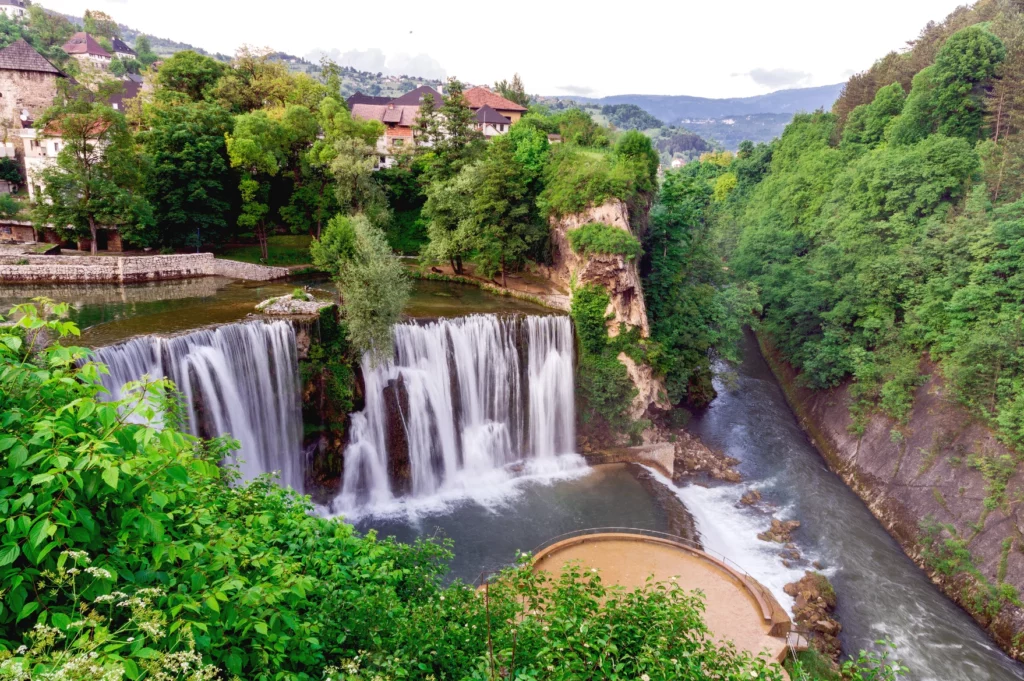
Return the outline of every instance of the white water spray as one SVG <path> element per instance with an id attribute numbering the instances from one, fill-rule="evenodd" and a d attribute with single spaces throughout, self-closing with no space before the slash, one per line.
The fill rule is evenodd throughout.
<path id="1" fill-rule="evenodd" d="M 500 317 L 492 315 L 477 315 L 395 326 L 395 359 L 374 368 L 364 357 L 365 410 L 352 416 L 350 443 L 345 453 L 343 486 L 332 510 L 349 514 L 392 506 L 398 497 L 417 499 L 443 498 L 468 492 L 477 497 L 512 478 L 511 464 L 525 460 L 527 474 L 543 469 L 555 472 L 578 464 L 578 458 L 571 455 L 575 447 L 572 328 L 568 317 Z"/>
<path id="2" fill-rule="evenodd" d="M 207 437 L 227 435 L 239 441 L 241 446 L 237 453 L 243 478 L 251 479 L 263 473 L 279 471 L 282 484 L 302 491 L 304 470 L 301 450 L 302 424 L 296 342 L 292 326 L 285 322 L 247 322 L 170 338 L 150 336 L 95 350 L 94 360 L 107 365 L 110 373 L 102 381 L 113 399 L 121 399 L 123 386 L 146 377 L 172 379 L 184 398 L 188 429 L 192 434 Z"/>

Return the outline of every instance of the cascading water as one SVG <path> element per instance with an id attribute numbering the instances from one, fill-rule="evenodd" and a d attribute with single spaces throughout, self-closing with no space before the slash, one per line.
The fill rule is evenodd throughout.
<path id="1" fill-rule="evenodd" d="M 239 441 L 240 471 L 246 480 L 263 473 L 279 470 L 281 482 L 297 490 L 303 489 L 302 424 L 297 354 L 294 330 L 287 322 L 247 322 L 198 331 L 178 337 L 143 337 L 96 350 L 93 359 L 108 366 L 110 372 L 102 381 L 113 399 L 121 399 L 124 384 L 140 380 L 144 376 L 172 379 L 184 398 L 188 428 L 192 434 L 208 437 L 228 435 Z"/>
<path id="2" fill-rule="evenodd" d="M 475 315 L 461 318 L 397 325 L 394 330 L 395 359 L 376 367 L 363 358 L 366 402 L 364 411 L 352 415 L 350 443 L 345 452 L 343 485 L 331 511 L 352 514 L 361 510 L 385 507 L 400 497 L 424 499 L 464 490 L 481 490 L 506 482 L 514 475 L 510 465 L 523 460 L 532 471 L 541 468 L 556 471 L 579 464 L 575 455 L 572 327 L 568 317 L 500 317 L 492 315 Z"/>

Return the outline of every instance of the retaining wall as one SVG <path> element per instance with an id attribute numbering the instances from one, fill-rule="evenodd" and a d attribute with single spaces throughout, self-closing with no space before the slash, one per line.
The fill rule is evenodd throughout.
<path id="1" fill-rule="evenodd" d="M 214 258 L 212 253 L 143 256 L 84 256 L 40 255 L 0 256 L 0 282 L 11 283 L 129 283 L 190 278 L 215 275 L 247 280 L 266 281 L 286 277 L 289 273 L 288 269 Z"/>

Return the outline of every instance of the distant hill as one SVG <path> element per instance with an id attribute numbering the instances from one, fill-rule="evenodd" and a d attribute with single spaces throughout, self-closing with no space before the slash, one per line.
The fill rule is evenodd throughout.
<path id="1" fill-rule="evenodd" d="M 728 116 L 720 118 L 684 119 L 680 122 L 681 126 L 698 134 L 706 139 L 713 140 L 726 149 L 735 151 L 741 142 L 748 140 L 756 142 L 766 142 L 780 136 L 793 117 L 793 113 L 768 113 Z"/>
<path id="2" fill-rule="evenodd" d="M 717 99 L 677 95 L 638 95 L 634 94 L 618 95 L 601 98 L 574 98 L 578 101 L 584 101 L 601 105 L 635 104 L 657 118 L 671 124 L 687 119 L 706 119 L 755 114 L 792 114 L 802 111 L 813 111 L 819 108 L 829 109 L 839 96 L 844 83 L 818 87 L 783 90 L 751 97 Z"/>
<path id="3" fill-rule="evenodd" d="M 821 108 L 829 110 L 840 94 L 844 84 L 784 90 L 751 97 L 715 99 L 680 95 L 618 95 L 601 98 L 582 98 L 547 97 L 541 98 L 544 103 L 557 109 L 577 105 L 606 109 L 620 105 L 635 105 L 670 126 L 681 126 L 719 144 L 726 149 L 735 150 L 741 141 L 767 142 L 780 135 L 795 113 L 803 111 L 808 112 Z"/>

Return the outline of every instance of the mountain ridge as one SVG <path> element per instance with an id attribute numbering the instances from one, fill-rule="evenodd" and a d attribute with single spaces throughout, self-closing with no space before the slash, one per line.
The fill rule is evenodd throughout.
<path id="1" fill-rule="evenodd" d="M 598 98 L 578 97 L 561 97 L 557 98 L 604 105 L 613 104 L 634 104 L 667 123 L 679 123 L 686 119 L 711 119 L 758 114 L 791 114 L 803 111 L 812 111 L 822 108 L 829 109 L 839 96 L 846 83 L 804 88 L 791 88 L 748 97 L 718 98 L 709 98 L 686 95 L 621 94 Z"/>

